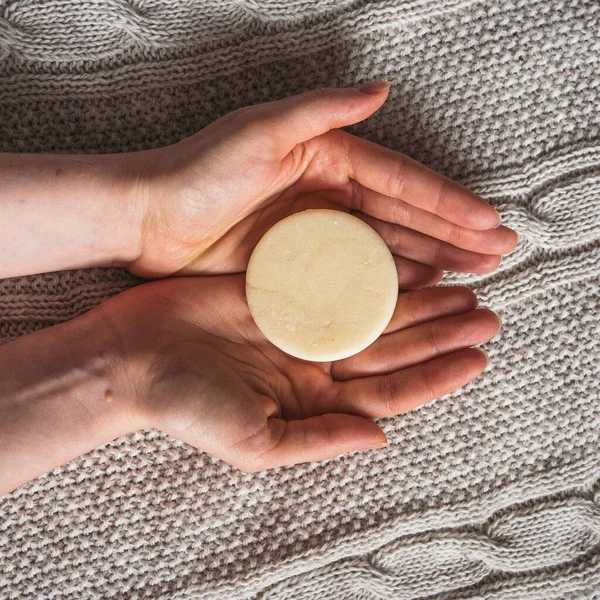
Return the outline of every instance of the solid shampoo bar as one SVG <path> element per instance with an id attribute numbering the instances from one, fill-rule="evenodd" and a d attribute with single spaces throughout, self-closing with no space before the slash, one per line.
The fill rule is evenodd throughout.
<path id="1" fill-rule="evenodd" d="M 348 357 L 364 349 L 377 339 L 389 323 L 395 308 L 398 295 L 398 281 L 395 262 L 385 243 L 375 231 L 358 218 L 341 211 L 318 209 L 296 213 L 275 224 L 262 238 L 252 253 L 247 270 L 246 291 L 251 314 L 262 333 L 276 346 L 290 355 L 312 361 L 332 361 Z"/>

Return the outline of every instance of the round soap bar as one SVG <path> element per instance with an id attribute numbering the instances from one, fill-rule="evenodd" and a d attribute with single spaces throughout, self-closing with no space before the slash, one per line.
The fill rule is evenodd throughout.
<path id="1" fill-rule="evenodd" d="M 246 291 L 250 311 L 261 332 L 276 346 L 292 356 L 311 361 L 332 361 L 348 357 L 359 352 L 375 341 L 387 326 L 394 312 L 398 295 L 398 278 L 394 260 L 386 244 L 374 230 L 356 217 L 336 210 L 315 209 L 296 213 L 275 224 L 262 238 L 252 253 L 247 270 Z"/>

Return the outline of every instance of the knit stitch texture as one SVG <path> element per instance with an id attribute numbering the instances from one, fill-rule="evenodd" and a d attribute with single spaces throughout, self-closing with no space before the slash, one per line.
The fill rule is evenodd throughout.
<path id="1" fill-rule="evenodd" d="M 116 152 L 157 147 L 175 142 L 237 107 L 279 98 L 319 86 L 345 86 L 382 78 L 393 83 L 389 101 L 372 117 L 348 130 L 407 154 L 475 189 L 499 209 L 505 223 L 520 232 L 520 244 L 493 275 L 445 277 L 445 283 L 469 283 L 483 304 L 501 313 L 503 330 L 488 346 L 491 367 L 467 388 L 403 416 L 380 421 L 391 444 L 381 451 L 358 452 L 323 462 L 246 475 L 157 431 L 137 432 L 98 449 L 0 499 L 0 599 L 307 600 L 589 600 L 600 597 L 600 331 L 600 2 L 585 0 L 0 0 L 0 152 Z M 0 280 L 0 340 L 4 342 L 77 316 L 140 281 L 120 269 L 90 269 Z"/>

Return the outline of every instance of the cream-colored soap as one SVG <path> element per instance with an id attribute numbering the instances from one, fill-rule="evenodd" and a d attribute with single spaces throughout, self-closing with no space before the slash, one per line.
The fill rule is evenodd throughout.
<path id="1" fill-rule="evenodd" d="M 398 278 L 394 260 L 386 244 L 374 230 L 358 218 L 341 211 L 318 209 L 296 213 L 275 224 L 262 238 L 252 253 L 247 270 L 246 291 L 251 314 L 262 333 L 276 346 L 292 356 L 311 361 L 334 361 L 358 353 L 376 340 L 387 326 L 394 312 L 398 295 Z"/>

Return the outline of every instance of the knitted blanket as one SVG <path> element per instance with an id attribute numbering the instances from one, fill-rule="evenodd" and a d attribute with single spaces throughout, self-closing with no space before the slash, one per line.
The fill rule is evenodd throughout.
<path id="1" fill-rule="evenodd" d="M 503 319 L 502 331 L 488 346 L 491 367 L 467 388 L 400 417 L 380 420 L 391 445 L 380 451 L 357 452 L 324 462 L 247 475 L 157 431 L 143 431 L 117 440 L 26 485 L 0 500 L 0 599 L 307 600 L 588 600 L 600 597 L 600 331 L 600 2 L 587 0 L 0 0 L 0 151 L 114 153 L 175 143 L 237 107 L 279 98 L 319 86 L 347 86 L 379 78 L 392 81 L 391 95 L 381 110 L 349 131 L 400 151 L 471 187 L 499 209 L 506 224 L 520 232 L 520 244 L 493 275 L 445 277 L 444 283 L 466 282 Z M 3 342 L 76 316 L 140 281 L 120 269 L 86 269 L 0 281 L 0 338 Z"/>

